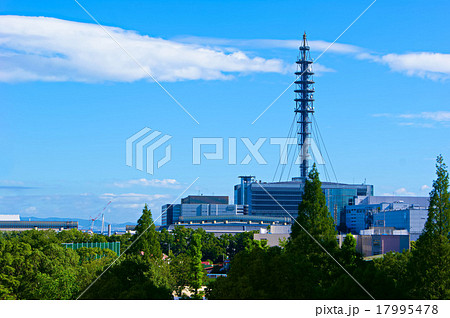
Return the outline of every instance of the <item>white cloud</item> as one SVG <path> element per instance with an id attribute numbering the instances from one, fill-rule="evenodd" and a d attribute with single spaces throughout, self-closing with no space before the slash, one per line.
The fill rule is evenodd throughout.
<path id="1" fill-rule="evenodd" d="M 420 191 L 426 191 L 430 189 L 432 189 L 427 185 L 422 185 L 420 189 L 422 190 Z"/>
<path id="2" fill-rule="evenodd" d="M 394 191 L 395 194 L 401 196 L 416 196 L 416 194 L 412 192 L 409 192 L 406 188 L 402 187 L 403 188 L 400 188 Z"/>
<path id="3" fill-rule="evenodd" d="M 174 179 L 165 179 L 161 180 L 157 179 L 150 179 L 140 178 L 142 179 L 127 180 L 129 181 L 119 182 L 115 182 L 113 185 L 120 188 L 128 188 L 133 186 L 152 187 L 166 188 L 179 189 L 180 185 L 178 181 Z"/>
<path id="4" fill-rule="evenodd" d="M 446 54 L 429 52 L 413 52 L 415 53 L 399 54 L 388 54 L 381 57 L 380 62 L 386 64 L 394 71 L 403 72 L 411 76 L 418 76 L 435 80 L 448 78 L 450 74 L 450 54 Z"/>
<path id="5" fill-rule="evenodd" d="M 297 49 L 301 43 L 301 39 L 282 40 L 276 39 L 228 39 L 218 38 L 200 37 L 191 36 L 187 37 L 178 37 L 174 40 L 185 43 L 201 45 L 207 45 L 215 47 L 221 47 L 225 46 L 234 51 L 235 47 L 254 49 L 267 49 L 278 48 Z M 353 45 L 338 43 L 330 44 L 333 42 L 329 42 L 320 40 L 309 40 L 308 43 L 312 51 L 324 51 L 328 48 L 327 52 L 334 53 L 341 53 L 345 54 L 350 53 L 359 53 L 365 50 Z"/>
<path id="6" fill-rule="evenodd" d="M 308 40 L 311 51 L 322 52 L 326 50 L 326 54 L 333 53 L 350 55 L 360 60 L 369 60 L 377 63 L 386 65 L 393 71 L 402 72 L 410 76 L 418 76 L 434 80 L 445 79 L 450 76 L 450 54 L 446 54 L 434 52 L 414 52 L 402 54 L 397 54 L 393 53 L 387 54 L 379 54 L 358 46 L 340 43 L 335 43 L 319 40 Z M 194 36 L 177 38 L 180 42 L 203 45 L 209 45 L 215 47 L 227 47 L 231 50 L 237 47 L 251 49 L 271 49 L 276 48 L 297 49 L 301 43 L 301 39 L 288 40 L 266 39 L 231 39 L 209 38 L 195 37 Z M 314 64 L 315 68 L 318 65 Z"/>
<path id="7" fill-rule="evenodd" d="M 96 82 L 108 81 L 131 82 L 150 78 L 97 24 L 82 23 L 46 17 L 11 16 L 0 16 L 0 81 L 7 82 L 34 81 L 63 81 Z M 236 74 L 245 74 L 256 72 L 286 73 L 291 71 L 292 66 L 279 59 L 267 59 L 244 52 L 236 48 L 255 49 L 297 49 L 302 39 L 285 40 L 271 39 L 229 39 L 192 37 L 181 37 L 170 40 L 141 35 L 136 32 L 115 27 L 105 27 L 112 36 L 153 75 L 160 81 L 203 80 L 223 80 L 232 78 Z M 422 52 L 379 54 L 354 45 L 316 40 L 310 40 L 311 51 L 341 54 L 346 54 L 361 60 L 367 60 L 386 65 L 393 71 L 435 80 L 450 78 L 450 55 L 436 52 Z M 335 71 L 320 64 L 314 64 L 315 71 L 320 73 Z"/>
<path id="8" fill-rule="evenodd" d="M 391 193 L 383 193 L 382 196 L 416 196 L 416 193 L 408 191 L 406 188 L 402 187 L 396 190 Z"/>
<path id="9" fill-rule="evenodd" d="M 0 185 L 9 186 L 24 186 L 24 183 L 20 181 L 10 180 L 0 180 Z"/>
<path id="10" fill-rule="evenodd" d="M 364 52 L 355 54 L 356 58 L 363 60 L 369 60 L 381 64 L 387 65 L 392 71 L 404 73 L 410 76 L 417 76 L 434 80 L 442 80 L 450 77 L 450 54 L 446 54 L 435 52 L 414 52 L 402 54 L 397 54 L 393 53 L 382 55 L 374 53 Z"/>
<path id="11" fill-rule="evenodd" d="M 0 190 L 17 191 L 28 190 L 32 190 L 37 188 L 34 186 L 27 185 L 20 181 L 10 180 L 0 180 Z"/>
<path id="12" fill-rule="evenodd" d="M 406 113 L 402 114 L 382 113 L 371 115 L 374 117 L 380 117 L 398 119 L 403 120 L 398 122 L 399 125 L 404 126 L 431 128 L 435 127 L 433 123 L 438 123 L 442 124 L 447 127 L 450 122 L 450 111 L 436 111 L 434 112 Z"/>
<path id="13" fill-rule="evenodd" d="M 31 206 L 26 208 L 22 211 L 22 212 L 27 215 L 37 214 L 37 208 L 33 206 Z"/>
<path id="14" fill-rule="evenodd" d="M 113 81 L 130 82 L 148 78 L 147 74 L 96 24 L 81 23 L 46 17 L 0 16 L 0 81 L 6 82 L 29 81 L 39 80 L 44 81 L 75 81 L 86 82 Z M 284 73 L 287 66 L 280 60 L 251 57 L 240 51 L 229 52 L 141 35 L 135 32 L 115 27 L 105 27 L 112 36 L 133 56 L 160 81 L 229 79 L 234 73 L 267 72 Z"/>
<path id="15" fill-rule="evenodd" d="M 428 119 L 433 121 L 442 122 L 450 122 L 450 112 L 448 111 L 437 111 L 435 112 L 422 112 L 418 114 L 400 114 L 399 117 L 402 118 L 414 119 L 415 118 L 424 119 Z"/>

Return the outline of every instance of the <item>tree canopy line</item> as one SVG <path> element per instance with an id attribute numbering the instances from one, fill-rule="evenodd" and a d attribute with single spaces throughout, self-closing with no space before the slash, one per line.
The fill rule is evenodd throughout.
<path id="1" fill-rule="evenodd" d="M 171 233 L 164 229 L 160 232 L 156 231 L 151 212 L 146 205 L 136 227 L 136 235 L 114 235 L 110 237 L 73 230 L 60 232 L 31 230 L 20 233 L 2 233 L 0 237 L 0 299 L 173 299 L 173 295 L 199 300 L 205 295 L 207 299 L 372 299 L 450 299 L 450 209 L 449 174 L 443 159 L 440 155 L 436 162 L 437 174 L 430 196 L 430 206 L 424 230 L 417 242 L 412 242 L 411 249 L 398 253 L 388 253 L 381 258 L 366 262 L 356 250 L 356 240 L 351 234 L 347 235 L 341 247 L 337 243 L 335 226 L 327 208 L 317 169 L 313 167 L 306 182 L 302 203 L 289 240 L 278 247 L 269 247 L 263 242 L 253 240 L 253 232 L 217 236 L 202 229 L 193 230 L 178 225 Z M 84 247 L 76 250 L 64 248 L 61 243 L 106 242 L 121 241 L 121 257 L 110 250 Z M 228 276 L 215 279 L 208 278 L 201 262 L 222 263 L 226 259 L 231 260 Z M 213 272 L 220 273 L 224 271 L 221 266 L 215 266 Z M 190 290 L 189 295 L 182 295 L 185 290 Z"/>

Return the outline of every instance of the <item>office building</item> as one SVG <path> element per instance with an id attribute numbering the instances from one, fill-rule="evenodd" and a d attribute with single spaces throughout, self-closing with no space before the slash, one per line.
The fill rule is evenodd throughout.
<path id="1" fill-rule="evenodd" d="M 363 230 L 373 227 L 391 227 L 400 230 L 407 230 L 411 237 L 412 241 L 416 241 L 422 232 L 427 219 L 429 202 L 427 197 L 386 196 L 372 196 L 362 200 L 356 205 L 345 207 L 346 225 L 349 231 L 355 234 L 359 234 Z"/>
<path id="2" fill-rule="evenodd" d="M 293 222 L 292 218 L 297 218 L 298 214 L 298 207 L 301 202 L 304 189 L 304 181 L 300 178 L 293 178 L 292 181 L 278 182 L 258 182 L 251 176 L 242 176 L 240 184 L 234 186 L 234 199 L 236 204 L 243 205 L 248 214 L 254 216 L 261 216 L 283 218 L 287 218 L 287 222 Z M 322 189 L 326 199 L 327 206 L 337 226 L 345 222 L 344 206 L 357 204 L 361 198 L 373 195 L 373 186 L 364 184 L 350 184 L 327 182 L 322 182 Z"/>
<path id="3" fill-rule="evenodd" d="M 194 222 L 200 222 L 203 220 L 211 220 L 214 218 L 226 216 L 229 217 L 241 215 L 244 213 L 242 205 L 228 204 L 228 196 L 189 196 L 182 199 L 180 204 L 167 204 L 162 206 L 162 225 L 167 226 L 172 224 Z"/>

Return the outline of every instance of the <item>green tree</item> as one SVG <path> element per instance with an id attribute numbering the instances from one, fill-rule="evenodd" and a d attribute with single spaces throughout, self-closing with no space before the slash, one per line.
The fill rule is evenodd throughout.
<path id="1" fill-rule="evenodd" d="M 433 188 L 430 194 L 430 202 L 428 212 L 428 217 L 422 234 L 416 242 L 416 246 L 412 253 L 412 258 L 410 264 L 411 290 L 410 294 L 412 298 L 423 299 L 450 299 L 450 243 L 449 239 L 450 227 L 450 207 L 449 176 L 447 168 L 441 155 L 437 159 L 436 170 L 437 177 L 433 184 Z"/>
<path id="2" fill-rule="evenodd" d="M 190 256 L 186 253 L 182 253 L 178 255 L 171 258 L 170 265 L 170 271 L 172 276 L 174 280 L 174 285 L 176 294 L 180 297 L 183 297 L 182 292 L 184 288 L 191 285 L 191 281 L 192 277 L 191 272 L 191 263 L 192 261 Z"/>
<path id="3" fill-rule="evenodd" d="M 169 256 L 169 252 L 173 249 L 174 245 L 174 237 L 171 233 L 170 234 L 166 228 L 163 228 L 159 234 L 159 239 L 162 251 L 164 253 Z"/>
<path id="4" fill-rule="evenodd" d="M 108 270 L 81 298 L 88 299 L 172 299 L 171 288 L 167 279 L 160 279 L 154 276 L 159 275 L 161 260 L 154 259 L 148 260 L 137 255 L 124 255 L 121 259 Z"/>
<path id="5" fill-rule="evenodd" d="M 201 262 L 202 260 L 202 253 L 201 248 L 202 250 L 201 234 L 195 232 L 192 236 L 190 244 L 190 248 L 189 253 L 191 260 L 191 286 L 194 292 L 194 297 L 198 297 L 198 291 L 202 286 L 203 282 L 204 272 L 203 267 Z"/>
<path id="6" fill-rule="evenodd" d="M 207 260 L 211 260 L 214 262 L 221 260 L 223 255 L 226 253 L 226 249 L 222 247 L 222 245 L 219 238 L 214 235 L 214 233 L 208 233 L 202 228 L 200 228 L 195 231 L 201 235 L 202 249 L 202 260 L 206 261 Z"/>
<path id="7" fill-rule="evenodd" d="M 114 234 L 106 238 L 108 242 L 120 242 L 120 253 L 123 253 L 129 246 L 132 242 L 132 236 L 130 233 L 126 233 L 120 235 Z"/>
<path id="8" fill-rule="evenodd" d="M 186 253 L 188 250 L 189 241 L 192 235 L 193 231 L 193 229 L 187 228 L 183 226 L 175 226 L 174 230 L 172 231 L 173 239 L 173 246 L 171 246 L 171 251 L 175 254 L 173 255 L 177 255 L 181 253 Z"/>
<path id="9" fill-rule="evenodd" d="M 291 240 L 294 245 L 300 245 L 305 248 L 310 247 L 317 249 L 317 245 L 305 231 L 308 231 L 316 240 L 327 248 L 336 248 L 337 244 L 336 237 L 337 233 L 335 229 L 334 221 L 327 208 L 325 195 L 322 191 L 318 170 L 314 164 L 305 183 L 302 201 L 299 206 L 299 210 L 297 220 L 292 227 Z M 301 226 L 305 229 L 304 231 Z"/>
<path id="10" fill-rule="evenodd" d="M 321 188 L 321 184 L 316 166 L 314 164 L 306 180 L 303 192 L 302 201 L 299 206 L 299 212 L 296 221 L 292 226 L 292 232 L 288 243 L 286 247 L 287 253 L 287 261 L 292 269 L 288 283 L 294 299 L 315 299 L 326 298 L 328 290 L 333 284 L 336 279 L 342 274 L 342 270 L 326 252 L 330 253 L 334 258 L 338 257 L 339 251 L 336 238 L 337 234 L 335 228 L 333 219 L 327 208 L 325 196 Z"/>
<path id="11" fill-rule="evenodd" d="M 138 221 L 135 229 L 136 233 L 134 237 L 135 245 L 133 250 L 144 255 L 144 257 L 148 259 L 153 258 L 161 258 L 162 254 L 160 244 L 158 238 L 158 233 L 156 232 L 156 228 L 152 218 L 152 214 L 150 208 L 149 210 L 146 203 L 142 213 L 142 215 Z"/>
<path id="12" fill-rule="evenodd" d="M 216 280 L 209 283 L 206 295 L 208 299 L 292 299 L 293 297 L 288 283 L 291 277 L 290 274 L 292 270 L 287 262 L 284 254 L 281 248 L 277 247 L 272 247 L 265 249 L 257 246 L 250 250 L 244 250 L 238 253 L 233 259 L 231 263 L 231 268 L 228 277 L 220 277 Z"/>
<path id="13" fill-rule="evenodd" d="M 227 255 L 232 259 L 241 251 L 247 251 L 251 250 L 255 247 L 257 243 L 255 243 L 253 239 L 254 235 L 258 231 L 252 231 L 246 232 L 238 233 L 233 236 L 226 236 L 222 235 L 223 239 L 225 240 L 227 244 L 226 251 Z"/>
<path id="14" fill-rule="evenodd" d="M 340 256 L 341 264 L 346 267 L 347 270 L 354 269 L 355 266 L 357 266 L 357 262 L 362 258 L 361 254 L 356 251 L 356 245 L 357 243 L 355 237 L 350 233 L 348 233 L 345 238 L 342 244 L 340 252 Z"/>

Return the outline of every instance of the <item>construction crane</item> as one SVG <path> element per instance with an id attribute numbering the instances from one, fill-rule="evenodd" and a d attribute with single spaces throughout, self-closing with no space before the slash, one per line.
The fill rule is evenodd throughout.
<path id="1" fill-rule="evenodd" d="M 103 234 L 104 220 L 104 212 L 108 206 L 112 203 L 112 200 L 107 203 L 107 204 L 99 214 L 94 218 L 89 217 L 92 222 L 91 225 L 91 230 L 93 233 L 94 226 L 94 222 L 102 216 L 102 232 Z"/>

